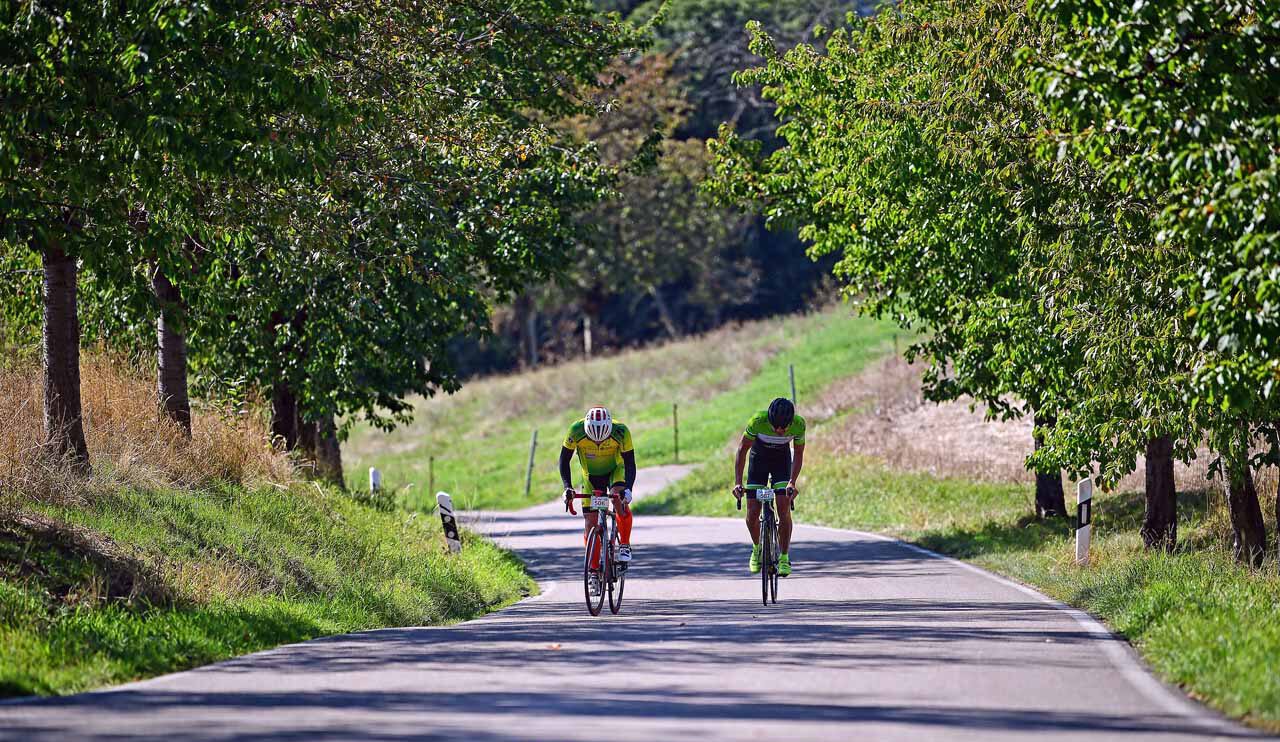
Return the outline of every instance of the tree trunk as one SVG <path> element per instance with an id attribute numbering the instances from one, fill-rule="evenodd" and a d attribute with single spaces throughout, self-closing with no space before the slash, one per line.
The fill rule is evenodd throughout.
<path id="1" fill-rule="evenodd" d="M 152 279 L 152 287 L 159 309 L 157 321 L 158 360 L 157 391 L 160 403 L 166 415 L 179 426 L 187 437 L 191 437 L 191 409 L 188 391 L 187 347 L 185 332 L 185 318 L 186 308 L 178 290 L 158 267 Z"/>
<path id="2" fill-rule="evenodd" d="M 1061 471 L 1037 471 L 1036 473 L 1035 499 L 1036 513 L 1038 517 L 1065 517 L 1067 513 Z M 1056 424 L 1056 419 L 1038 416 L 1033 417 L 1035 431 L 1033 429 L 1034 449 L 1038 450 L 1042 447 L 1040 431 Z"/>
<path id="3" fill-rule="evenodd" d="M 340 488 L 345 488 L 345 481 L 339 441 L 335 422 L 332 415 L 323 415 L 317 423 L 317 443 L 315 455 L 317 474 L 324 480 Z"/>
<path id="4" fill-rule="evenodd" d="M 584 355 L 586 359 L 590 360 L 592 356 L 593 345 L 591 319 L 590 315 L 585 315 L 583 319 L 583 341 Z"/>
<path id="5" fill-rule="evenodd" d="M 299 429 L 298 408 L 295 394 L 287 382 L 279 381 L 272 385 L 271 404 L 272 408 L 271 421 L 271 432 L 274 445 L 283 450 L 289 451 L 295 449 L 299 442 Z"/>
<path id="6" fill-rule="evenodd" d="M 1173 551 L 1177 541 L 1177 500 L 1172 453 L 1173 441 L 1169 436 L 1159 436 L 1148 441 L 1145 456 L 1145 514 L 1141 533 L 1146 548 Z"/>
<path id="7" fill-rule="evenodd" d="M 76 472 L 85 475 L 90 473 L 89 457 L 83 427 L 79 364 L 80 327 L 78 320 L 77 285 L 77 268 L 75 260 L 64 253 L 60 246 L 50 244 L 43 252 L 44 291 L 43 302 L 44 429 L 46 441 L 56 455 L 69 460 Z"/>
<path id="8" fill-rule="evenodd" d="M 649 292 L 653 299 L 658 310 L 660 321 L 670 338 L 674 339 L 678 337 L 678 330 L 672 317 L 664 296 L 656 286 L 649 286 Z"/>
<path id="9" fill-rule="evenodd" d="M 1233 549 L 1236 560 L 1260 568 L 1267 549 L 1267 535 L 1254 480 L 1248 464 L 1246 448 L 1243 456 L 1236 452 L 1231 452 L 1228 464 L 1228 502 L 1234 537 Z"/>

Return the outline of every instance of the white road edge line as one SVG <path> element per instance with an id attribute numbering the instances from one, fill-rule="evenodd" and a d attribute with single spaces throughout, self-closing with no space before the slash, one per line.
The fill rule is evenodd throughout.
<path id="1" fill-rule="evenodd" d="M 1088 613 L 1064 603 L 1023 584 L 963 561 L 884 534 L 803 523 L 797 523 L 797 527 L 810 529 L 857 535 L 888 543 L 940 560 L 1018 591 L 1068 614 L 1089 634 L 1109 640 L 1101 645 L 1114 667 L 1146 698 L 1170 713 L 1208 723 L 1222 731 L 1238 736 L 1241 731 L 1252 733 L 1261 738 L 1270 737 L 1222 715 L 1215 710 L 1199 705 L 1156 677 L 1135 654 L 1126 640 L 1113 632 Z"/>

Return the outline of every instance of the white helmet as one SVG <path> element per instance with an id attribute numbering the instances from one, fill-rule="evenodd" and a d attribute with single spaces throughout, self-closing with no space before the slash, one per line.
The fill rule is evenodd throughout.
<path id="1" fill-rule="evenodd" d="M 612 420 L 609 410 L 602 406 L 594 406 L 588 410 L 584 419 L 586 435 L 594 442 L 599 443 L 608 438 L 612 431 Z"/>

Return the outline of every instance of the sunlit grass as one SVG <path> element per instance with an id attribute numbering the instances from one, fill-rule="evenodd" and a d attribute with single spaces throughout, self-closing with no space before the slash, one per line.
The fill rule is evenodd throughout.
<path id="1" fill-rule="evenodd" d="M 675 462 L 672 405 L 678 405 L 680 463 L 701 462 L 717 454 L 738 435 L 750 414 L 776 396 L 790 395 L 788 367 L 794 363 L 800 411 L 833 381 L 853 374 L 892 350 L 893 325 L 855 317 L 848 307 L 840 306 L 815 314 L 751 323 L 656 347 L 470 383 L 456 395 L 418 401 L 414 423 L 388 435 L 362 426 L 354 431 L 346 449 L 353 487 L 365 487 L 368 466 L 381 469 L 388 485 L 402 489 L 410 506 L 430 508 L 434 502 L 428 479 L 433 456 L 435 487 L 449 492 L 460 507 L 513 508 L 548 499 L 558 492 L 557 458 L 566 429 L 591 403 L 604 403 L 631 428 L 640 467 Z M 531 498 L 523 497 L 531 434 L 537 428 L 538 444 Z"/>

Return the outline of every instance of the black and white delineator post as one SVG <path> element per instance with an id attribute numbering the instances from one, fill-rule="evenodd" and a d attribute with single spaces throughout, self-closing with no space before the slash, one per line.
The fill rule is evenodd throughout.
<path id="1" fill-rule="evenodd" d="M 1076 525 L 1076 565 L 1087 565 L 1089 560 L 1089 552 L 1091 537 L 1091 521 L 1093 488 L 1091 479 L 1086 478 L 1078 482 Z"/>
<path id="2" fill-rule="evenodd" d="M 453 553 L 459 553 L 462 547 L 450 494 L 441 491 L 436 494 L 437 505 L 442 522 L 443 530 L 449 550 Z"/>
<path id="3" fill-rule="evenodd" d="M 374 467 L 370 467 L 369 472 L 369 487 L 371 493 L 376 493 L 381 489 L 382 483 L 381 472 Z"/>

